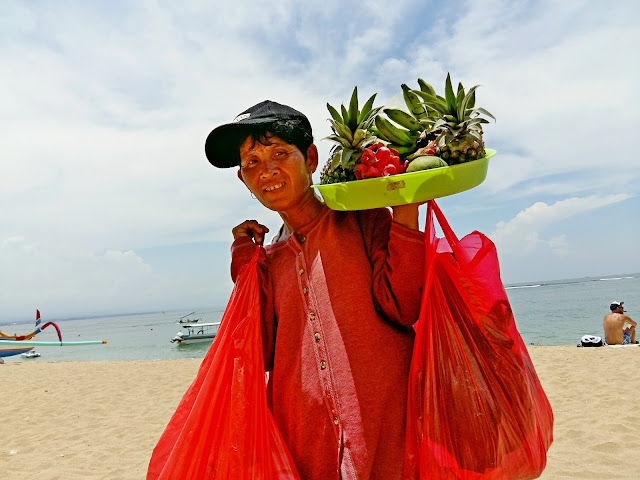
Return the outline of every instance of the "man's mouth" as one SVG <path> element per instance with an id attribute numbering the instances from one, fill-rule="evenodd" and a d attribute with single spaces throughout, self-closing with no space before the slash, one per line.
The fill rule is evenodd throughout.
<path id="1" fill-rule="evenodd" d="M 281 188 L 286 184 L 284 183 L 277 183 L 279 184 L 272 185 L 268 187 L 264 188 L 265 193 L 266 192 L 270 192 Z"/>

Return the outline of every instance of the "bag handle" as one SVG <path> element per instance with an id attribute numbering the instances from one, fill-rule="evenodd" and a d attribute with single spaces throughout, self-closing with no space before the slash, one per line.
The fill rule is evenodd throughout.
<path id="1" fill-rule="evenodd" d="M 434 200 L 429 200 L 428 202 L 427 223 L 431 217 L 432 218 L 430 211 L 436 214 L 435 215 L 439 224 L 442 229 L 446 239 L 452 249 L 455 250 L 459 242 L 459 240 L 456 235 L 453 231 L 444 215 Z"/>

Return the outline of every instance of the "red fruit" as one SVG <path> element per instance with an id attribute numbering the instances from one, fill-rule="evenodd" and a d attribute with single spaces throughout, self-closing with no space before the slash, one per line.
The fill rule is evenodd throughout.
<path id="1" fill-rule="evenodd" d="M 392 164 L 389 164 L 385 166 L 383 170 L 383 176 L 389 176 L 398 173 L 397 170 L 396 166 Z"/>
<path id="2" fill-rule="evenodd" d="M 365 149 L 361 156 L 360 161 L 362 164 L 367 165 L 371 165 L 373 160 L 375 159 L 375 154 L 369 149 Z"/>
<path id="3" fill-rule="evenodd" d="M 376 153 L 376 158 L 380 161 L 386 163 L 390 161 L 391 157 L 391 151 L 386 147 L 380 147 Z"/>
<path id="4" fill-rule="evenodd" d="M 383 143 L 378 142 L 363 151 L 359 163 L 353 171 L 357 179 L 372 178 L 383 176 L 387 176 L 402 173 L 406 170 L 407 161 L 401 165 L 399 156 L 396 150 L 388 148 Z"/>
<path id="5" fill-rule="evenodd" d="M 374 167 L 369 167 L 369 168 L 363 177 L 366 178 L 373 178 L 380 177 L 381 175 L 380 171 L 378 168 Z"/>

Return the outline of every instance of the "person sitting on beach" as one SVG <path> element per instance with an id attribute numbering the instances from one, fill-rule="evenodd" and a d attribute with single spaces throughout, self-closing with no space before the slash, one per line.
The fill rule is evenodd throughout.
<path id="1" fill-rule="evenodd" d="M 623 306 L 624 302 L 615 301 L 610 304 L 611 313 L 604 316 L 603 325 L 606 341 L 610 345 L 618 345 L 635 344 L 636 331 L 637 323 L 628 316 L 624 314 Z"/>
<path id="2" fill-rule="evenodd" d="M 318 154 L 307 117 L 293 108 L 266 100 L 241 113 L 234 122 L 217 127 L 208 136 L 205 148 L 208 160 L 218 168 L 239 167 L 238 177 L 261 204 L 279 214 L 284 224 L 269 245 L 263 245 L 268 228 L 255 220 L 246 220 L 233 228 L 231 272 L 233 281 L 257 250 L 260 254 L 261 314 L 265 367 L 269 372 L 268 403 L 302 480 L 368 479 L 373 480 L 399 480 L 403 478 L 407 390 L 414 336 L 413 325 L 419 316 L 424 268 L 424 233 L 418 229 L 418 204 L 361 211 L 335 211 L 328 208 L 311 189 L 312 176 L 318 165 Z"/>

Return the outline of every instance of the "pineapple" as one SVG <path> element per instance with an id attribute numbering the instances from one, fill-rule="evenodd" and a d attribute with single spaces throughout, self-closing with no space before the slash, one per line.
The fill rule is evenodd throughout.
<path id="1" fill-rule="evenodd" d="M 482 138 L 483 132 L 481 124 L 489 122 L 480 115 L 488 116 L 495 120 L 494 116 L 486 110 L 475 106 L 475 91 L 479 86 L 474 86 L 466 93 L 461 83 L 458 84 L 457 94 L 454 94 L 449 73 L 445 85 L 445 98 L 424 90 L 411 90 L 424 101 L 424 106 L 431 111 L 435 111 L 435 121 L 431 129 L 419 138 L 417 142 L 419 147 L 423 142 L 435 139 L 436 143 L 436 155 L 440 157 L 450 165 L 466 162 L 484 157 L 485 153 L 484 143 Z"/>
<path id="2" fill-rule="evenodd" d="M 355 180 L 354 170 L 364 150 L 375 142 L 376 138 L 369 130 L 375 120 L 375 118 L 381 107 L 372 108 L 376 95 L 371 95 L 360 111 L 358 106 L 357 87 L 355 87 L 352 94 L 348 110 L 341 104 L 341 114 L 327 102 L 327 107 L 331 115 L 330 119 L 332 135 L 325 137 L 335 143 L 331 150 L 331 156 L 323 168 L 320 177 L 320 184 L 338 183 Z"/>

